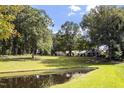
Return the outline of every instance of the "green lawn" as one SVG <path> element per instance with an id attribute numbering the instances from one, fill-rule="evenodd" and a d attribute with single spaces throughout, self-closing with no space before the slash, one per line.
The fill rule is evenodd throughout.
<path id="1" fill-rule="evenodd" d="M 8 57 L 4 59 L 0 59 L 0 77 L 11 76 L 25 75 L 38 74 L 42 74 L 43 71 L 50 69 L 68 68 L 77 67 L 86 67 L 88 66 L 97 67 L 100 69 L 97 69 L 88 73 L 85 75 L 78 75 L 73 78 L 69 81 L 63 84 L 60 84 L 52 86 L 52 87 L 59 88 L 86 88 L 84 87 L 90 88 L 88 87 L 95 88 L 110 88 L 115 87 L 113 88 L 120 87 L 124 87 L 124 64 L 123 62 L 119 64 L 97 64 L 98 60 L 96 63 L 96 61 L 94 58 L 86 57 L 59 57 L 41 56 L 36 56 L 36 60 L 32 60 L 29 55 L 25 56 L 8 56 Z M 15 73 L 2 73 L 5 72 L 11 72 L 11 71 Z M 19 71 L 25 71 L 23 72 L 17 72 Z"/>
<path id="2" fill-rule="evenodd" d="M 80 76 L 76 77 L 75 78 L 70 80 L 69 82 L 59 85 L 52 86 L 52 87 L 59 88 L 124 88 L 124 63 L 120 63 L 122 64 L 110 65 L 96 65 L 100 68 L 94 71 L 90 72 L 84 76 Z"/>
<path id="3" fill-rule="evenodd" d="M 26 55 L 28 56 L 24 55 L 26 56 L 8 56 L 4 58 L 0 59 L 0 77 L 10 76 L 25 75 L 36 74 L 40 74 L 38 73 L 42 74 L 42 72 L 48 69 L 53 69 L 66 68 L 79 67 L 83 67 L 88 65 L 84 64 L 84 60 L 85 62 L 90 60 L 86 58 L 76 57 L 59 57 L 43 56 L 36 56 L 36 60 L 32 60 L 31 57 L 32 56 Z M 4 72 L 16 72 L 14 73 L 3 73 Z M 25 72 L 20 72 L 20 71 L 24 71 Z M 1 73 L 2 72 L 2 75 Z"/>

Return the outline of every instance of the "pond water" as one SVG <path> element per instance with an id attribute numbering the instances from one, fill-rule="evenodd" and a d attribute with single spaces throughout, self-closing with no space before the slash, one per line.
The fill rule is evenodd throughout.
<path id="1" fill-rule="evenodd" d="M 78 75 L 87 73 L 88 72 L 97 69 L 95 68 L 82 68 L 78 69 L 80 68 L 76 69 L 76 68 L 72 70 L 69 69 L 67 70 L 64 69 L 63 71 L 61 68 L 61 74 L 60 72 L 58 73 L 51 73 L 44 75 L 34 75 L 24 76 L 12 77 L 8 77 L 0 78 L 0 88 L 46 88 L 56 84 L 61 84 L 70 80 L 74 75 L 78 74 Z"/>

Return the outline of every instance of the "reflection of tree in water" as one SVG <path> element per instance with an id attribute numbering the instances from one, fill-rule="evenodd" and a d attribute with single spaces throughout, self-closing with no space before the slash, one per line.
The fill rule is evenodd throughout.
<path id="1" fill-rule="evenodd" d="M 90 69 L 77 71 L 69 72 L 68 72 L 61 74 L 55 74 L 45 75 L 41 75 L 25 76 L 20 77 L 8 78 L 0 78 L 0 87 L 2 88 L 6 87 L 4 88 L 44 88 L 49 87 L 56 84 L 60 84 L 66 82 L 74 75 L 78 73 L 79 74 L 88 72 L 94 70 L 94 68 Z"/>
<path id="2" fill-rule="evenodd" d="M 38 81 L 38 86 L 36 87 L 45 87 L 43 88 L 51 86 L 55 84 L 58 84 L 63 83 L 69 80 L 71 77 L 66 77 L 66 74 L 62 74 L 58 75 L 56 74 L 52 74 L 54 75 L 48 75 L 43 77 L 43 76 L 38 77 L 41 79 L 39 80 Z"/>
<path id="3" fill-rule="evenodd" d="M 54 80 L 53 82 L 54 78 L 53 80 L 53 75 L 46 75 L 48 76 L 44 76 L 42 80 L 39 80 L 40 84 L 39 82 L 39 87 L 48 87 L 54 84 Z M 42 76 L 41 75 L 41 77 L 42 77 Z"/>
<path id="4" fill-rule="evenodd" d="M 25 77 L 27 76 L 13 78 L 6 79 L 8 78 L 4 79 L 0 79 L 0 87 L 11 87 L 9 88 L 15 87 L 16 88 L 17 87 L 24 88 L 22 87 L 26 88 L 31 87 L 35 88 L 42 87 L 48 87 L 52 85 L 57 84 L 63 83 L 69 80 L 71 77 L 69 77 L 65 74 L 59 74 L 61 75 L 54 74 L 50 74 L 52 75 L 44 75 L 40 76 L 42 75 L 31 76 Z"/>
<path id="5" fill-rule="evenodd" d="M 62 83 L 68 80 L 69 78 L 68 77 L 66 78 L 65 74 L 61 75 L 58 75 L 54 74 L 52 75 L 44 75 L 42 76 L 38 75 L 34 76 L 30 76 L 26 77 L 27 76 L 21 77 L 12 78 L 6 79 L 0 79 L 0 87 L 10 87 L 10 88 L 14 87 L 17 88 L 15 87 L 26 88 L 31 88 L 29 87 L 35 88 L 44 87 L 48 87 L 52 85 Z"/>

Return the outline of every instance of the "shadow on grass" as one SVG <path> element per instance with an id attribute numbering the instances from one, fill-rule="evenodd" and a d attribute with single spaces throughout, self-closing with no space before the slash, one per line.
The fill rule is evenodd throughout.
<path id="1" fill-rule="evenodd" d="M 36 61 L 41 60 L 37 58 L 33 59 L 30 57 L 21 57 L 17 56 L 19 57 L 0 57 L 0 61 L 6 62 L 13 61 L 20 61 L 18 62 L 23 61 L 21 62 L 28 61 Z"/>
<path id="2" fill-rule="evenodd" d="M 114 65 L 118 63 L 112 62 L 104 62 L 100 60 L 95 59 L 97 58 L 89 57 L 60 57 L 62 56 L 58 57 L 58 59 L 51 59 L 42 61 L 41 63 L 49 67 L 55 66 L 56 67 L 60 66 L 61 67 L 85 67 L 95 65 Z"/>
<path id="3" fill-rule="evenodd" d="M 0 61 L 5 62 L 13 61 L 18 62 L 34 61 L 41 61 L 41 63 L 45 65 L 45 66 L 52 67 L 82 67 L 86 66 L 99 65 L 113 65 L 118 63 L 120 62 L 109 62 L 105 61 L 105 62 L 100 59 L 97 59 L 93 57 L 74 57 L 60 56 L 56 56 L 56 58 L 55 56 L 51 57 L 53 56 L 46 56 L 45 59 L 41 56 L 42 57 L 37 57 L 36 55 L 35 60 L 32 59 L 31 56 L 11 56 L 13 57 L 7 56 L 9 57 L 5 56 L 4 58 L 0 57 Z M 55 57 L 55 58 L 54 58 L 52 57 Z"/>

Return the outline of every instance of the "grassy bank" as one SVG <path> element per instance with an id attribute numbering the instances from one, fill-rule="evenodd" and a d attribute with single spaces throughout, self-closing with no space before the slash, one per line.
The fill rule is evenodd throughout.
<path id="1" fill-rule="evenodd" d="M 59 88 L 123 88 L 124 86 L 124 63 L 120 63 L 122 64 L 110 65 L 96 65 L 100 68 L 94 71 L 90 72 L 84 76 L 80 76 L 76 77 L 75 78 L 70 80 L 69 82 L 59 85 L 52 86 L 52 87 Z"/>
<path id="2" fill-rule="evenodd" d="M 98 62 L 94 58 L 88 57 L 63 57 L 45 56 L 36 56 L 36 59 L 34 60 L 31 59 L 31 56 L 27 55 L 24 56 L 9 56 L 1 57 L 0 62 L 0 77 L 17 76 L 24 75 L 41 74 L 45 74 L 43 73 L 47 70 L 54 69 L 66 68 L 81 67 L 86 67 L 93 66 L 91 67 L 96 67 L 100 68 L 95 70 L 91 72 L 90 72 L 85 75 L 78 75 L 73 78 L 69 81 L 63 84 L 60 84 L 52 86 L 50 87 L 59 88 L 101 88 L 109 88 L 124 87 L 124 64 L 123 62 L 119 64 L 115 64 L 97 63 Z"/>
<path id="3" fill-rule="evenodd" d="M 84 63 L 89 61 L 91 60 L 87 58 L 77 57 L 62 57 L 40 56 L 36 56 L 35 60 L 32 60 L 30 55 L 24 56 L 9 56 L 1 57 L 0 62 L 0 77 L 9 76 L 27 75 L 36 74 L 42 73 L 42 69 L 44 72 L 44 70 L 53 69 L 65 68 L 80 67 L 84 67 L 88 66 L 88 65 Z M 15 73 L 10 73 L 13 72 Z"/>

